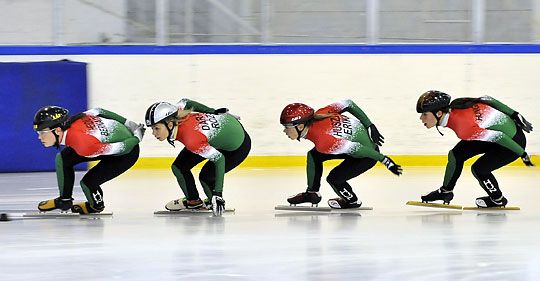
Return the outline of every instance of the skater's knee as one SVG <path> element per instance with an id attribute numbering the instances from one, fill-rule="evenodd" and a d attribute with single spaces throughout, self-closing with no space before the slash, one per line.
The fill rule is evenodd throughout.
<path id="1" fill-rule="evenodd" d="M 199 176 L 199 180 L 200 182 L 205 184 L 208 185 L 214 181 L 214 177 L 212 175 L 205 173 L 200 173 Z"/>
<path id="2" fill-rule="evenodd" d="M 458 163 L 464 163 L 466 159 L 458 153 L 456 153 L 453 149 L 449 151 L 448 156 L 448 162 L 453 162 L 457 164 Z"/>
<path id="3" fill-rule="evenodd" d="M 485 175 L 490 174 L 491 170 L 490 172 L 489 169 L 484 168 L 482 165 L 477 162 L 476 162 L 472 165 L 471 166 L 471 171 L 473 175 L 477 178 L 483 176 L 481 175 Z"/>
<path id="4" fill-rule="evenodd" d="M 330 173 L 326 178 L 326 181 L 332 186 L 333 186 L 340 183 L 341 182 L 343 182 L 338 179 L 339 178 L 334 175 L 335 174 Z"/>
<path id="5" fill-rule="evenodd" d="M 308 150 L 307 156 L 308 160 L 310 160 L 314 162 L 322 162 L 321 157 L 321 153 L 315 150 L 317 149 L 314 148 L 309 151 Z"/>
<path id="6" fill-rule="evenodd" d="M 191 169 L 191 167 L 186 167 L 188 166 L 184 165 L 181 163 L 174 162 L 171 166 L 171 170 L 176 174 L 177 173 L 183 173 L 181 174 L 189 173 Z"/>
<path id="7" fill-rule="evenodd" d="M 99 186 L 99 182 L 94 178 L 86 175 L 81 179 L 80 184 L 83 189 L 85 188 L 94 189 L 96 189 L 93 187 Z"/>

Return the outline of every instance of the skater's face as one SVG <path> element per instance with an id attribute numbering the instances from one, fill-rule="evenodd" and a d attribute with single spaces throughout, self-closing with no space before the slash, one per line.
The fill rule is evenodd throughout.
<path id="1" fill-rule="evenodd" d="M 151 127 L 152 129 L 152 134 L 160 141 L 166 140 L 166 139 L 168 136 L 168 131 L 164 123 L 157 123 Z"/>
<path id="2" fill-rule="evenodd" d="M 290 125 L 284 126 L 284 128 L 283 132 L 292 140 L 297 140 L 298 138 L 298 133 L 295 127 L 297 127 L 299 131 L 301 131 L 303 130 L 305 125 L 304 124 L 300 124 L 295 126 L 294 125 Z"/>
<path id="3" fill-rule="evenodd" d="M 437 120 L 435 116 L 432 112 L 423 112 L 425 113 L 421 113 L 420 118 L 425 127 L 429 129 L 437 125 Z M 436 115 L 442 115 L 442 112 L 440 111 L 436 113 L 438 114 Z"/>
<path id="4" fill-rule="evenodd" d="M 56 131 L 57 135 L 61 136 L 62 132 L 60 128 L 56 128 L 52 130 L 48 128 L 46 128 L 46 129 L 38 131 L 37 132 L 39 141 L 40 140 L 44 147 L 50 147 L 56 144 L 56 139 L 52 131 Z"/>

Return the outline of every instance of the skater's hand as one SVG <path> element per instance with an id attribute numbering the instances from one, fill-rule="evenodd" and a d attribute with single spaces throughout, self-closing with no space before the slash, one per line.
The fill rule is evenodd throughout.
<path id="1" fill-rule="evenodd" d="M 135 130 L 133 131 L 133 135 L 139 139 L 139 142 L 142 141 L 146 128 L 144 125 L 145 124 L 139 124 Z"/>
<path id="2" fill-rule="evenodd" d="M 227 108 L 219 108 L 215 110 L 213 114 L 221 115 L 222 114 L 227 114 L 227 113 L 232 116 L 238 120 L 242 119 L 240 118 L 241 117 L 230 113 L 229 114 L 229 109 Z"/>
<path id="3" fill-rule="evenodd" d="M 525 119 L 521 114 L 516 111 L 511 116 L 511 117 L 518 127 L 522 128 L 525 132 L 530 133 L 533 129 L 532 124 Z"/>
<path id="4" fill-rule="evenodd" d="M 535 166 L 532 162 L 528 154 L 525 152 L 521 157 L 522 160 L 525 165 L 530 167 Z"/>
<path id="5" fill-rule="evenodd" d="M 213 111 L 215 112 L 212 114 L 223 114 L 228 113 L 229 109 L 227 108 L 219 108 Z"/>
<path id="6" fill-rule="evenodd" d="M 213 195 L 212 198 L 212 210 L 214 215 L 217 216 L 221 216 L 225 209 L 225 201 L 221 196 Z"/>
<path id="7" fill-rule="evenodd" d="M 140 125 L 135 122 L 130 120 L 126 120 L 124 124 L 128 129 L 130 132 L 134 133 L 137 128 Z"/>
<path id="8" fill-rule="evenodd" d="M 374 124 L 373 124 L 368 127 L 368 129 L 369 135 L 374 144 L 375 144 L 378 146 L 382 146 L 382 143 L 384 143 L 384 138 L 380 133 Z"/>
<path id="9" fill-rule="evenodd" d="M 401 166 L 396 164 L 393 160 L 388 157 L 385 156 L 381 163 L 386 166 L 386 168 L 392 172 L 394 174 L 398 176 L 402 174 L 402 170 Z"/>

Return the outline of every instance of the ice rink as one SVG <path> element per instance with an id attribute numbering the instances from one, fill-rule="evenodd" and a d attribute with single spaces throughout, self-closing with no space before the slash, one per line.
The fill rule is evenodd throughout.
<path id="1" fill-rule="evenodd" d="M 286 197 L 305 190 L 305 173 L 302 168 L 282 169 L 237 169 L 226 175 L 224 195 L 228 207 L 236 208 L 236 212 L 219 218 L 207 215 L 164 217 L 153 216 L 153 211 L 162 210 L 165 203 L 181 196 L 172 173 L 165 170 L 133 170 L 103 186 L 106 211 L 115 212 L 113 217 L 97 219 L 29 219 L 0 222 L 0 280 L 301 280 L 540 280 L 540 188 L 536 185 L 540 180 L 539 168 L 509 167 L 496 172 L 503 194 L 509 199 L 509 205 L 521 207 L 522 211 L 459 211 L 408 206 L 404 203 L 440 187 L 445 167 L 404 167 L 404 175 L 399 178 L 378 166 L 350 182 L 365 206 L 371 206 L 375 210 L 344 214 L 274 211 L 273 206 L 286 203 Z M 0 211 L 12 213 L 16 210 L 35 209 L 37 202 L 58 196 L 55 173 L 30 173 L 26 174 L 0 174 Z M 476 198 L 485 194 L 466 166 L 456 188 L 453 204 L 473 206 Z M 335 197 L 327 183 L 323 182 L 322 191 L 324 206 L 327 199 Z M 79 200 L 84 198 L 77 182 L 74 197 Z"/>

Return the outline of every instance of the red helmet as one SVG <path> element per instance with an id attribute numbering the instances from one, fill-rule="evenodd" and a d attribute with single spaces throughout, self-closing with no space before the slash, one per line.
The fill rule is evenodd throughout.
<path id="1" fill-rule="evenodd" d="M 280 118 L 280 123 L 283 125 L 296 125 L 305 123 L 312 119 L 314 115 L 314 109 L 307 105 L 300 103 L 293 103 L 288 105 L 282 110 Z"/>

